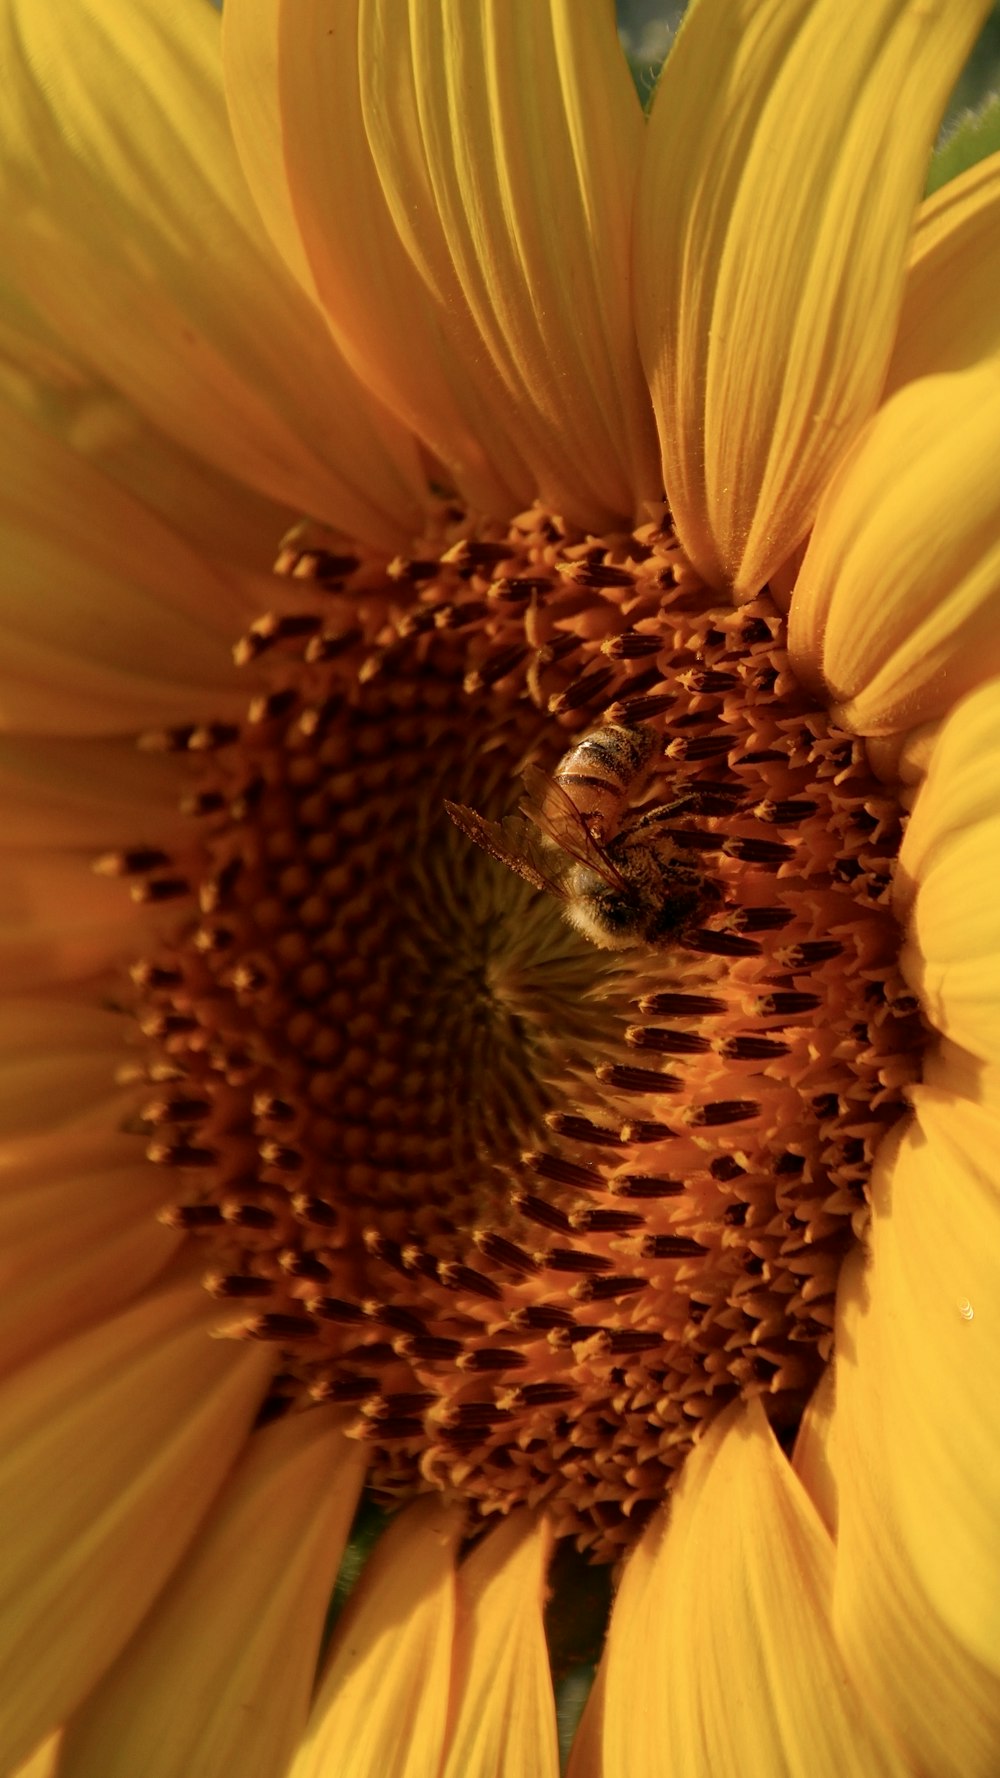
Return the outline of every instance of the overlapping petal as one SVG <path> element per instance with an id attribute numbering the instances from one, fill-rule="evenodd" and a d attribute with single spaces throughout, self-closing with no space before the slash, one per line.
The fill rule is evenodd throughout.
<path id="1" fill-rule="evenodd" d="M 253 1778 L 283 1778 L 303 1730 L 324 1617 L 362 1480 L 364 1464 L 360 1447 L 347 1441 L 326 1409 L 284 1419 L 253 1435 L 181 1568 L 114 1666 L 69 1724 L 60 1761 L 60 1778 L 132 1778 L 139 1769 L 149 1778 L 187 1778 L 199 1771 Z M 164 1711 L 164 1696 L 184 1701 L 181 1709 Z"/>
<path id="2" fill-rule="evenodd" d="M 95 875 L 88 857 L 57 850 L 22 850 L 0 855 L 0 971 L 8 993 L 23 994 L 84 983 L 91 988 L 154 943 L 156 934 L 174 924 L 169 911 L 162 907 L 151 911 L 137 905 L 120 887 L 117 892 Z"/>
<path id="3" fill-rule="evenodd" d="M 405 1510 L 383 1535 L 366 1565 L 336 1632 L 310 1720 L 288 1778 L 328 1778 L 331 1773 L 351 1772 L 353 1778 L 419 1778 L 440 1768 L 448 1717 L 455 1622 L 455 1558 L 465 1515 L 435 1496 Z"/>
<path id="4" fill-rule="evenodd" d="M 995 299 L 1000 280 L 1000 154 L 995 154 L 944 186 L 920 207 L 913 238 L 895 344 L 883 396 L 919 377 L 966 369 L 1000 353 L 1000 308 Z"/>
<path id="5" fill-rule="evenodd" d="M 652 412 L 638 357 L 631 312 L 630 250 L 632 195 L 645 131 L 638 98 L 616 40 L 611 8 L 524 0 L 445 0 L 441 6 L 362 0 L 358 49 L 363 117 L 379 182 L 401 241 L 423 284 L 435 300 L 446 339 L 460 361 L 474 365 L 483 357 L 493 366 L 506 408 L 517 415 L 517 440 L 543 504 L 590 529 L 635 512 L 640 501 L 660 491 Z"/>
<path id="6" fill-rule="evenodd" d="M 218 18 L 206 4 L 177 7 L 166 17 L 154 0 L 139 0 L 124 11 L 112 0 L 55 0 L 47 7 L 7 0 L 0 21 L 8 100 L 2 132 L 5 244 L 11 275 L 53 326 L 155 424 L 187 448 L 277 501 L 342 526 L 372 543 L 395 543 L 418 521 L 421 474 L 409 437 L 374 408 L 340 359 L 316 310 L 271 251 L 245 187 L 227 127 L 221 84 Z"/>
<path id="7" fill-rule="evenodd" d="M 863 7 L 846 7 L 838 0 L 698 0 L 689 12 L 658 87 L 637 204 L 635 300 L 640 342 L 659 424 L 665 483 L 682 543 L 709 583 L 752 595 L 806 533 L 832 470 L 879 401 L 898 316 L 910 231 L 938 118 L 989 2 L 969 0 L 929 8 L 922 0 L 871 0 Z"/>
<path id="8" fill-rule="evenodd" d="M 61 1731 L 57 1730 L 43 1741 L 31 1756 L 11 1774 L 11 1778 L 58 1778 L 58 1758 L 62 1738 Z"/>
<path id="9" fill-rule="evenodd" d="M 0 733 L 0 802 L 3 808 L 2 848 L 70 847 L 87 859 L 130 844 L 167 845 L 190 836 L 190 823 L 178 806 L 189 779 L 176 756 L 139 751 L 132 738 L 24 736 Z"/>
<path id="10" fill-rule="evenodd" d="M 121 483 L 211 558 L 259 572 L 269 570 L 275 558 L 275 544 L 298 516 L 182 447 L 153 426 L 142 414 L 74 351 L 68 341 L 57 336 L 19 290 L 0 277 L 0 392 L 4 401 L 23 412 L 96 464 L 111 480 Z"/>
<path id="11" fill-rule="evenodd" d="M 835 1547 L 807 1493 L 777 1444 L 759 1403 L 724 1412 L 688 1459 L 669 1516 L 656 1519 L 627 1563 L 610 1624 L 604 1667 L 602 1778 L 663 1778 L 663 1774 L 712 1774 L 712 1778 L 813 1778 L 818 1774 L 859 1772 L 902 1776 L 908 1769 L 848 1684 L 829 1618 Z"/>
<path id="12" fill-rule="evenodd" d="M 610 515 L 624 516 L 658 487 L 650 411 L 638 364 L 630 314 L 628 247 L 633 176 L 643 133 L 641 114 L 605 8 L 536 7 L 531 0 L 486 7 L 386 8 L 375 0 L 329 8 L 320 0 L 273 1 L 266 9 L 236 0 L 226 18 L 227 59 L 233 70 L 255 68 L 257 87 L 233 79 L 230 96 L 236 134 L 263 213 L 288 252 L 290 214 L 334 332 L 361 376 L 429 444 L 475 507 L 500 512 L 541 496 L 567 517 L 592 527 Z M 263 112 L 265 130 L 280 129 L 281 169 L 265 165 L 254 136 Z M 271 81 L 277 100 L 260 97 L 259 83 Z"/>
<path id="13" fill-rule="evenodd" d="M 185 1550 L 247 1435 L 264 1389 L 271 1362 L 265 1351 L 207 1338 L 214 1311 L 199 1283 L 187 1282 L 157 1291 L 117 1316 L 41 1357 L 0 1387 L 0 1518 L 6 1529 L 6 1559 L 0 1608 L 0 1764 L 5 1770 L 31 1752 L 41 1738 L 80 1703 L 129 1638 Z"/>
<path id="14" fill-rule="evenodd" d="M 36 996 L 24 999 L 8 994 L 0 1003 L 0 1063 L 5 1085 L 0 1101 L 0 1139 L 14 1138 L 67 1124 L 94 1104 L 104 1109 L 114 1092 L 115 1072 L 122 1062 L 131 1021 L 124 1014 L 95 1006 L 91 1000 Z"/>
<path id="15" fill-rule="evenodd" d="M 293 271 L 301 275 L 303 255 L 335 338 L 351 366 L 387 409 L 428 443 L 472 505 L 484 510 L 511 511 L 528 503 L 535 493 L 488 366 L 457 362 L 445 336 L 442 319 L 399 240 L 377 175 L 363 120 L 357 48 L 360 0 L 342 0 L 332 9 L 320 0 L 232 0 L 225 10 L 225 55 L 231 74 L 228 91 L 233 133 L 261 213 Z M 263 156 L 255 143 L 259 129 L 266 131 L 269 152 Z M 302 250 L 288 243 L 292 217 Z M 280 132 L 276 153 L 269 151 L 275 128 Z M 252 86 L 238 73 L 253 68 Z"/>
<path id="16" fill-rule="evenodd" d="M 838 1295 L 837 1408 L 829 1441 L 840 1506 L 832 1619 L 843 1658 L 859 1694 L 883 1716 L 907 1754 L 910 1769 L 944 1778 L 991 1778 L 1000 1741 L 1000 1685 L 996 1669 L 997 1641 L 984 1665 L 963 1632 L 984 1630 L 983 1604 L 995 1611 L 997 1584 L 995 1531 L 996 1455 L 987 1448 L 997 1425 L 993 1404 L 996 1352 L 995 1302 L 978 1295 L 997 1256 L 995 1184 L 975 1177 L 973 1152 L 960 1159 L 973 1128 L 950 1094 L 943 1122 L 956 1125 L 952 1139 L 935 1155 L 936 1134 L 914 1129 L 894 1168 L 888 1155 L 877 1187 L 873 1266 L 866 1276 L 860 1255 L 846 1264 Z M 968 1602 L 962 1598 L 972 1533 L 993 1517 Z M 969 1423 L 964 1412 L 976 1398 L 985 1404 L 985 1421 Z M 966 1529 L 960 1519 L 971 1506 L 973 1523 Z M 985 1451 L 992 1470 L 976 1468 Z M 994 1202 L 980 1221 L 989 1189 Z M 985 1305 L 986 1326 L 976 1327 Z"/>
<path id="17" fill-rule="evenodd" d="M 902 954 L 903 968 L 936 1028 L 988 1061 L 1000 1062 L 1000 916 L 995 889 L 997 860 L 1000 855 L 1000 681 L 993 678 L 956 706 L 941 726 L 925 780 L 917 796 L 900 855 L 899 909 L 908 920 L 908 939 Z"/>
<path id="18" fill-rule="evenodd" d="M 144 1291 L 175 1254 L 181 1235 L 160 1223 L 155 1216 L 163 1200 L 163 1187 L 133 1136 L 131 1156 L 110 1160 L 107 1132 L 81 1131 L 72 1128 L 0 1145 L 0 1373 L 6 1374 L 63 1339 L 109 1316 Z"/>
<path id="19" fill-rule="evenodd" d="M 38 734 L 126 734 L 156 723 L 205 720 L 243 713 L 249 691 L 230 661 L 227 644 L 253 611 L 241 577 L 213 570 L 181 537 L 62 441 L 9 408 L 0 427 L 0 515 L 4 528 L 4 596 L 0 635 L 5 667 L 0 704 L 0 728 Z"/>
<path id="20" fill-rule="evenodd" d="M 554 1701 L 542 1613 L 552 1538 L 546 1521 L 515 1512 L 475 1548 L 459 1570 L 453 1701 L 442 1778 L 557 1778 L 559 1763 Z"/>
<path id="21" fill-rule="evenodd" d="M 789 652 L 800 676 L 840 705 L 841 720 L 864 735 L 906 731 L 943 714 L 961 696 L 1000 668 L 1000 485 L 992 468 L 1000 446 L 1000 362 L 997 358 L 963 372 L 924 377 L 903 386 L 879 411 L 830 483 L 823 500 L 793 595 L 789 627 Z"/>

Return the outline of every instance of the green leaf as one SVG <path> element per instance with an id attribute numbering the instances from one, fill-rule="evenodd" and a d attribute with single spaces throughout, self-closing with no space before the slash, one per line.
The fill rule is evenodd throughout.
<path id="1" fill-rule="evenodd" d="M 1000 149 L 1000 93 L 989 94 L 979 108 L 962 114 L 944 142 L 933 154 L 926 190 L 928 195 L 973 165 Z"/>

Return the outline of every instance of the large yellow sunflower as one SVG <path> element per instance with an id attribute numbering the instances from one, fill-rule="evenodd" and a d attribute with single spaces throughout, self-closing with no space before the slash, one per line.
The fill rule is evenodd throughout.
<path id="1" fill-rule="evenodd" d="M 1000 915 L 993 885 L 1000 821 L 1000 156 L 920 202 L 937 120 L 985 13 L 985 0 L 695 0 L 644 118 L 604 5 L 563 0 L 227 0 L 223 26 L 205 0 L 2 0 L 0 505 L 3 521 L 0 1325 L 0 1770 L 83 1778 L 555 1778 L 559 1760 L 553 1669 L 586 1653 L 584 1572 L 615 1576 L 605 1648 L 569 1761 L 573 1778 L 990 1777 L 1000 1748 L 1000 1330 Z M 361 1498 L 393 1512 L 331 1633 L 324 1622 Z"/>

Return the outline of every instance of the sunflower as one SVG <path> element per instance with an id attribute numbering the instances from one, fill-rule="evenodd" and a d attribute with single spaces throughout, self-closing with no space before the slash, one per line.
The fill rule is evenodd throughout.
<path id="1" fill-rule="evenodd" d="M 2 1189 L 2 1769 L 77 1778 L 554 1777 L 560 1767 L 553 1671 L 585 1654 L 594 1575 L 616 1587 L 602 1657 L 569 1760 L 573 1778 L 843 1773 L 989 1778 L 1000 1739 L 997 1375 L 1000 932 L 991 868 L 1000 808 L 1000 156 L 920 201 L 937 119 L 987 9 L 984 0 L 694 0 L 645 118 L 604 6 L 556 0 L 227 0 L 223 24 L 203 0 L 3 0 L 3 648 Z"/>

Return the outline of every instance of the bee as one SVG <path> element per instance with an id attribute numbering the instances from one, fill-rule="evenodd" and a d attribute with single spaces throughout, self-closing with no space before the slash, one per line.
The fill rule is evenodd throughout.
<path id="1" fill-rule="evenodd" d="M 614 724 L 584 734 L 564 756 L 551 777 L 530 764 L 523 773 L 526 794 L 518 811 L 500 822 L 490 821 L 464 805 L 446 802 L 447 813 L 465 835 L 536 888 L 561 900 L 569 923 L 596 947 L 620 951 L 640 945 L 662 947 L 683 937 L 698 922 L 708 902 L 721 900 L 721 891 L 692 862 L 666 831 L 665 822 L 691 808 L 697 799 L 689 796 L 630 814 L 630 803 L 641 793 L 653 763 L 653 737 L 649 730 Z"/>

